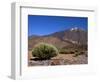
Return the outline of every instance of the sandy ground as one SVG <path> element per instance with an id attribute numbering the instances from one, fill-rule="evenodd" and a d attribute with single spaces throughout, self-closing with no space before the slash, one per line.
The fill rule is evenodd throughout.
<path id="1" fill-rule="evenodd" d="M 57 56 L 52 58 L 52 59 L 48 60 L 44 60 L 40 61 L 42 60 L 35 61 L 37 60 L 32 60 L 34 57 L 33 58 L 30 50 L 28 53 L 28 65 L 31 66 L 40 66 L 38 65 L 42 66 L 55 65 L 67 65 L 80 64 L 87 64 L 88 62 L 88 57 L 87 57 L 84 55 L 80 55 L 76 57 L 73 56 L 76 54 L 60 54 Z"/>

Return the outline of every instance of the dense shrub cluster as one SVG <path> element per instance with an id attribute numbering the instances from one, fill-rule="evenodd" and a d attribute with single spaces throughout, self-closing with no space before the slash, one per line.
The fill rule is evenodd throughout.
<path id="1" fill-rule="evenodd" d="M 45 43 L 40 43 L 38 44 L 33 48 L 32 53 L 33 57 L 35 57 L 41 59 L 49 59 L 58 55 L 58 51 L 56 47 L 52 45 Z"/>

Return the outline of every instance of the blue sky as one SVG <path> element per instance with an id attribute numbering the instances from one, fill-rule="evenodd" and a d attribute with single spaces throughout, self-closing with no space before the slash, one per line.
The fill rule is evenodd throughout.
<path id="1" fill-rule="evenodd" d="M 56 32 L 68 29 L 75 27 L 81 28 L 87 30 L 88 24 L 88 18 L 84 17 L 72 17 L 58 16 L 49 16 L 35 15 L 28 15 L 28 36 L 34 35 L 38 35 L 43 36 L 41 35 L 46 35 Z"/>

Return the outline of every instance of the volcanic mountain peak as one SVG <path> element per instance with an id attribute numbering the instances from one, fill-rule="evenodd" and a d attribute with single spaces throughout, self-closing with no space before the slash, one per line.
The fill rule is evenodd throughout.
<path id="1" fill-rule="evenodd" d="M 74 31 L 78 30 L 78 27 L 73 27 L 75 28 L 71 28 L 70 31 L 76 30 Z"/>
<path id="2" fill-rule="evenodd" d="M 70 29 L 70 31 L 74 31 L 83 30 L 77 27 L 74 27 Z"/>
<path id="3" fill-rule="evenodd" d="M 74 27 L 69 30 L 71 31 L 86 31 L 84 29 L 76 27 Z"/>

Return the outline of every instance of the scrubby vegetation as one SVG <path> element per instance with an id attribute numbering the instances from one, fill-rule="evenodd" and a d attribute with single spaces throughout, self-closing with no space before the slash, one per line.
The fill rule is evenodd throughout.
<path id="1" fill-rule="evenodd" d="M 61 54 L 74 54 L 74 50 L 70 49 L 60 49 L 59 52 Z"/>
<path id="2" fill-rule="evenodd" d="M 58 51 L 56 47 L 50 44 L 44 43 L 40 43 L 38 44 L 33 48 L 32 52 L 32 56 L 40 59 L 46 59 L 44 60 L 48 59 L 52 59 L 50 58 L 54 57 L 58 55 Z"/>
<path id="3" fill-rule="evenodd" d="M 81 55 L 82 55 L 86 52 L 82 51 L 79 51 L 75 52 L 74 58 L 75 57 Z"/>
<path id="4" fill-rule="evenodd" d="M 75 54 L 74 57 L 81 55 L 84 55 L 82 54 L 86 55 L 84 54 L 87 50 L 87 45 L 76 45 L 67 47 L 66 46 L 60 49 L 59 48 L 59 53 L 62 54 Z"/>

